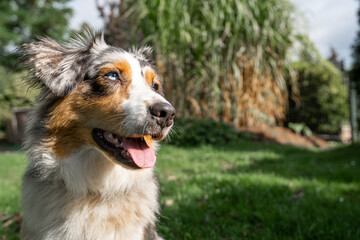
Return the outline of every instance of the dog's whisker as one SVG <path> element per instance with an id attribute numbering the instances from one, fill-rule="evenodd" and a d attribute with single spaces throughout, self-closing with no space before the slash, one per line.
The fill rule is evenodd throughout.
<path id="1" fill-rule="evenodd" d="M 109 120 L 119 118 L 121 118 L 126 115 L 123 113 L 119 113 L 121 114 L 117 114 L 109 116 L 104 118 L 104 120 Z"/>
<path id="2" fill-rule="evenodd" d="M 129 120 L 130 116 L 126 116 L 125 119 L 124 119 L 116 125 L 116 129 L 120 127 L 119 131 L 122 132 L 126 129 L 126 123 L 130 121 Z"/>
<path id="3" fill-rule="evenodd" d="M 171 128 L 169 132 L 168 137 L 170 138 L 174 135 L 176 135 L 179 139 L 179 136 L 175 129 L 173 129 Z"/>
<path id="4" fill-rule="evenodd" d="M 114 126 L 109 130 L 112 132 L 123 132 L 124 128 L 126 127 L 125 124 L 127 121 L 129 117 L 130 116 L 126 116 L 125 119 L 121 119 L 121 121 L 120 121 Z M 125 115 L 124 113 L 123 117 Z"/>
<path id="5" fill-rule="evenodd" d="M 146 128 L 149 122 L 147 121 L 144 125 L 142 132 L 142 135 L 145 135 Z"/>

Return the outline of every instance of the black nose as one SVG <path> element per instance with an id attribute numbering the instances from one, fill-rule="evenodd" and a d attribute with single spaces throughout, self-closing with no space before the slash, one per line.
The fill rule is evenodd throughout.
<path id="1" fill-rule="evenodd" d="M 174 107 L 167 103 L 166 103 L 160 102 L 162 103 L 156 103 L 150 106 L 149 108 L 150 112 L 154 119 L 156 119 L 157 124 L 161 126 L 162 128 L 171 126 L 175 117 L 175 111 Z"/>

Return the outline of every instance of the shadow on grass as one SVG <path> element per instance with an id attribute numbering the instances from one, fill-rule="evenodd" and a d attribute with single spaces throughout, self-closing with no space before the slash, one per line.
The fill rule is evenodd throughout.
<path id="1" fill-rule="evenodd" d="M 241 166 L 229 169 L 228 172 L 233 174 L 255 172 L 269 173 L 279 175 L 286 178 L 301 178 L 314 179 L 324 181 L 347 182 L 360 181 L 360 145 L 349 145 L 327 150 L 317 150 L 317 151 L 301 148 L 285 147 L 279 151 L 274 150 L 279 157 L 273 158 L 264 157 L 264 158 L 252 160 L 250 165 L 245 167 Z M 234 151 L 234 148 L 225 148 L 225 151 Z M 267 150 L 263 148 L 256 151 L 259 151 Z"/>
<path id="2" fill-rule="evenodd" d="M 7 142 L 4 140 L 0 140 L 0 152 L 13 152 L 20 151 L 22 150 L 22 146 L 20 145 L 11 144 Z"/>

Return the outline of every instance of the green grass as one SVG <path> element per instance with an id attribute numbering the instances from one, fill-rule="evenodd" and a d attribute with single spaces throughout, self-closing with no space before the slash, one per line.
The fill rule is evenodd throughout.
<path id="1" fill-rule="evenodd" d="M 161 214 L 157 227 L 161 235 L 166 239 L 307 239 L 360 239 L 360 149 L 359 145 L 341 146 L 325 151 L 313 150 L 245 141 L 240 140 L 227 146 L 202 146 L 194 148 L 184 148 L 165 145 L 160 149 L 157 165 L 157 174 L 160 181 L 161 196 L 160 201 L 162 205 Z M 25 166 L 24 153 L 0 154 L 0 212 L 14 214 L 20 212 L 19 196 L 20 182 Z M 5 235 L 9 239 L 16 239 L 16 235 L 9 230 L 0 226 L 0 236 Z"/>
<path id="2" fill-rule="evenodd" d="M 21 153 L 1 153 L 0 156 L 0 213 L 14 214 L 19 212 L 20 200 L 20 195 L 21 179 L 25 169 L 26 165 L 25 154 Z"/>
<path id="3" fill-rule="evenodd" d="M 339 147 L 328 151 L 311 150 L 268 144 L 246 142 L 242 141 L 225 147 L 205 146 L 191 149 L 170 147 L 161 148 L 158 164 L 158 175 L 161 185 L 161 201 L 164 205 L 158 228 L 165 238 L 170 239 L 360 239 L 360 146 Z"/>
<path id="4" fill-rule="evenodd" d="M 21 182 L 22 176 L 25 170 L 26 166 L 25 154 L 20 152 L 16 152 L 14 153 L 0 153 L 0 220 L 2 215 L 16 215 L 20 213 L 20 192 Z M 12 222 L 8 227 L 4 228 L 3 224 L 7 224 L 7 221 L 0 221 L 0 238 L 8 240 L 13 239 L 19 239 L 19 233 L 18 235 L 19 225 L 17 222 Z"/>

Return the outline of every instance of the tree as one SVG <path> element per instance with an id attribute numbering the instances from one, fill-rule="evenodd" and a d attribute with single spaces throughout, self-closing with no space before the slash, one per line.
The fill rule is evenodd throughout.
<path id="1" fill-rule="evenodd" d="M 13 66 L 18 56 L 14 53 L 14 49 L 24 42 L 28 42 L 33 40 L 38 36 L 42 36 L 46 35 L 55 39 L 62 39 L 69 30 L 69 20 L 72 15 L 72 9 L 66 6 L 70 0 L 3 0 L 0 3 L 0 53 L 1 57 L 0 64 L 9 67 Z"/>
<path id="2" fill-rule="evenodd" d="M 290 98 L 290 106 L 288 116 L 288 121 L 295 123 L 303 123 L 316 133 L 337 134 L 340 132 L 342 124 L 348 121 L 349 114 L 348 95 L 347 89 L 343 82 L 343 76 L 340 70 L 327 60 L 322 59 L 319 61 L 301 61 L 294 64 L 294 67 L 298 73 L 298 79 L 300 98 L 298 103 L 293 102 Z"/>
<path id="3" fill-rule="evenodd" d="M 299 123 L 304 124 L 316 133 L 337 134 L 340 132 L 342 124 L 347 122 L 349 115 L 348 93 L 344 79 L 344 70 L 342 61 L 338 59 L 338 55 L 334 49 L 331 49 L 331 54 L 328 60 L 324 59 L 308 36 L 303 34 L 298 36 L 298 41 L 299 45 L 297 49 L 298 60 L 292 64 L 297 74 L 297 88 L 294 89 L 289 87 L 289 91 L 293 97 L 289 98 L 289 107 L 287 115 L 287 124 L 294 123 Z"/>
<path id="4" fill-rule="evenodd" d="M 340 59 L 339 61 L 338 57 L 339 59 L 338 54 L 335 49 L 336 48 L 331 47 L 330 49 L 331 53 L 330 57 L 328 58 L 328 62 L 329 61 L 338 69 L 343 73 L 345 73 L 344 62 L 344 61 Z"/>
<path id="5" fill-rule="evenodd" d="M 360 95 L 360 31 L 358 31 L 357 34 L 355 41 L 353 45 L 353 51 L 352 55 L 353 59 L 353 63 L 352 67 L 349 72 L 350 86 L 351 90 L 351 110 L 352 108 L 351 115 L 351 121 L 352 125 L 353 133 L 357 130 L 357 126 L 360 126 L 360 99 L 359 101 Z M 360 26 L 360 6 L 357 13 L 358 17 L 358 23 Z M 352 89 L 355 87 L 357 94 L 354 94 L 354 90 Z M 358 96 L 358 100 L 356 105 L 356 95 Z M 356 117 L 357 119 L 357 124 L 356 121 Z"/>
<path id="6" fill-rule="evenodd" d="M 35 89 L 29 90 L 29 86 L 21 83 L 27 73 L 19 69 L 16 64 L 19 57 L 15 50 L 18 47 L 23 43 L 35 40 L 37 36 L 42 36 L 46 35 L 58 40 L 62 39 L 69 33 L 69 20 L 72 14 L 72 9 L 66 6 L 70 0 L 0 0 L 0 87 L 0 130 L 3 130 L 5 120 L 10 116 L 12 109 L 18 107 L 30 106 L 34 103 L 37 92 Z M 9 70 L 19 70 L 16 72 L 10 72 Z"/>
<path id="7" fill-rule="evenodd" d="M 125 1 L 121 0 L 115 1 L 108 1 L 101 3 L 97 0 L 95 0 L 96 5 L 100 15 L 104 22 L 104 35 L 106 42 L 112 45 L 120 47 L 125 48 L 129 47 L 131 41 L 136 34 L 132 33 L 134 29 L 135 24 L 134 23 L 136 16 L 133 14 L 136 6 L 133 1 Z M 141 35 L 136 38 L 140 39 Z"/>
<path id="8" fill-rule="evenodd" d="M 352 55 L 353 59 L 353 63 L 352 67 L 349 72 L 350 81 L 356 84 L 356 88 L 359 95 L 360 93 L 360 31 L 358 31 L 357 34 L 355 41 L 355 42 L 353 45 L 353 51 Z M 357 16 L 358 14 L 358 23 L 360 26 L 360 7 L 358 10 Z"/>

